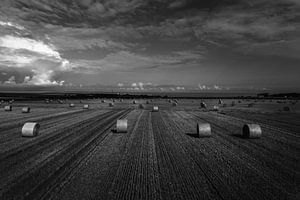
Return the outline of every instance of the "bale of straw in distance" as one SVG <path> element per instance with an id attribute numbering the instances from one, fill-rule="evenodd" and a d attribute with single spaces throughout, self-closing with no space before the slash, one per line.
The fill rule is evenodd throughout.
<path id="1" fill-rule="evenodd" d="M 144 109 L 144 105 L 143 104 L 139 104 L 139 108 L 142 109 Z"/>
<path id="2" fill-rule="evenodd" d="M 83 109 L 89 109 L 89 105 L 87 104 L 86 103 L 83 107 Z"/>
<path id="3" fill-rule="evenodd" d="M 197 123 L 197 133 L 198 137 L 210 137 L 211 135 L 211 127 L 209 123 Z"/>
<path id="4" fill-rule="evenodd" d="M 214 105 L 212 110 L 214 111 L 218 111 L 219 109 L 219 107 L 215 105 Z"/>
<path id="5" fill-rule="evenodd" d="M 75 107 L 75 104 L 74 103 L 70 103 L 69 106 L 70 107 Z"/>
<path id="6" fill-rule="evenodd" d="M 12 111 L 12 106 L 10 105 L 8 105 L 4 107 L 4 110 L 7 111 Z"/>
<path id="7" fill-rule="evenodd" d="M 110 102 L 109 105 L 109 107 L 114 107 L 114 103 Z"/>
<path id="8" fill-rule="evenodd" d="M 28 122 L 24 124 L 22 128 L 22 136 L 25 137 L 34 137 L 38 135 L 40 126 L 38 123 L 34 122 Z"/>
<path id="9" fill-rule="evenodd" d="M 176 107 L 178 105 L 176 104 L 178 103 L 174 102 L 173 101 L 172 106 Z"/>
<path id="10" fill-rule="evenodd" d="M 219 100 L 219 104 L 223 104 L 223 102 L 220 98 Z"/>
<path id="11" fill-rule="evenodd" d="M 158 106 L 153 106 L 152 112 L 153 111 L 154 112 L 158 112 L 159 110 Z"/>
<path id="12" fill-rule="evenodd" d="M 136 104 L 138 102 L 134 100 L 133 103 L 134 104 Z"/>
<path id="13" fill-rule="evenodd" d="M 200 105 L 201 108 L 207 108 L 207 107 L 205 103 L 206 102 L 201 102 Z"/>
<path id="14" fill-rule="evenodd" d="M 262 135 L 262 131 L 261 127 L 257 124 L 246 124 L 243 126 L 242 133 L 243 137 L 246 138 L 260 138 Z"/>
<path id="15" fill-rule="evenodd" d="M 126 119 L 119 119 L 118 121 L 117 119 L 116 132 L 119 133 L 125 133 L 127 132 L 128 124 L 128 120 Z"/>
<path id="16" fill-rule="evenodd" d="M 30 113 L 30 107 L 23 107 L 22 109 L 22 113 Z"/>

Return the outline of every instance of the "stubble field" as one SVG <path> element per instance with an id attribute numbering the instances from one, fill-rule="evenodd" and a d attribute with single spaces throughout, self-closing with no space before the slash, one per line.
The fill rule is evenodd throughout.
<path id="1" fill-rule="evenodd" d="M 299 195 L 300 119 L 300 103 L 269 101 L 271 100 L 224 100 L 225 107 L 220 106 L 219 111 L 200 110 L 200 100 L 179 100 L 177 106 L 164 99 L 142 100 L 137 99 L 137 104 L 132 104 L 133 100 L 115 101 L 113 107 L 108 107 L 109 99 L 104 103 L 97 99 L 95 100 L 69 100 L 63 103 L 51 102 L 47 104 L 42 101 L 17 101 L 12 104 L 13 110 L 8 112 L 2 108 L 8 103 L 2 103 L 0 113 L 0 199 L 194 199 L 298 199 Z M 260 125 L 263 133 L 260 139 L 246 139 L 241 136 L 242 126 L 247 123 L 255 123 Z M 24 122 L 39 122 L 41 126 L 39 136 L 31 138 L 21 137 L 21 130 Z M 212 130 L 212 136 L 208 138 L 199 138 L 190 136 L 196 132 L 196 123 L 210 123 Z M 128 133 L 118 133 L 112 131 L 118 118 L 128 118 Z M 218 104 L 218 100 L 205 100 L 209 109 Z M 28 105 L 31 109 L 31 113 L 22 113 L 21 108 Z M 159 112 L 151 112 L 154 105 L 159 106 Z M 82 109 L 84 104 L 90 104 L 90 109 Z M 289 107 L 291 111 L 284 111 L 282 107 Z M 69 103 L 74 103 L 76 107 L 69 107 Z M 144 104 L 144 109 L 139 108 L 139 104 Z"/>

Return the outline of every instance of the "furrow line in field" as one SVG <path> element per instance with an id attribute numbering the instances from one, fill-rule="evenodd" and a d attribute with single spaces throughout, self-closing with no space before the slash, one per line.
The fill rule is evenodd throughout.
<path id="1" fill-rule="evenodd" d="M 48 191 L 55 185 L 61 181 L 58 180 L 71 172 L 89 153 L 95 146 L 95 144 L 100 141 L 98 140 L 104 137 L 102 133 L 110 128 L 113 124 L 117 118 L 130 112 L 130 110 L 125 110 L 112 115 L 107 117 L 100 125 L 97 120 L 88 124 L 90 125 L 88 129 L 83 129 L 84 133 L 80 135 L 77 140 L 74 141 L 67 146 L 65 148 L 46 159 L 46 160 L 34 169 L 20 177 L 18 181 L 10 188 L 6 192 L 2 194 L 2 197 L 7 198 L 12 197 L 22 197 L 25 199 L 35 199 L 33 198 L 41 199 L 44 193 Z M 97 134 L 99 132 L 102 134 Z"/>
<path id="2" fill-rule="evenodd" d="M 189 119 L 185 119 L 178 113 L 168 114 L 173 128 L 181 131 L 181 134 L 178 130 L 178 134 L 182 137 L 179 139 L 184 141 L 183 144 L 192 152 L 202 152 L 208 160 L 206 163 L 210 164 L 212 169 L 221 174 L 228 183 L 225 185 L 229 185 L 238 192 L 235 198 L 252 199 L 252 194 L 254 193 L 262 199 L 270 197 L 276 198 L 281 197 L 286 197 L 287 195 L 286 191 L 279 185 L 274 183 L 270 185 L 273 176 L 266 176 L 265 172 L 261 171 L 259 164 L 253 163 L 252 158 L 239 151 L 237 145 L 236 147 L 229 144 L 217 135 L 216 136 L 213 128 L 213 138 L 195 138 L 185 135 L 185 130 L 192 130 L 196 132 L 196 121 Z M 199 159 L 196 156 L 195 159 Z"/>
<path id="3" fill-rule="evenodd" d="M 211 118 L 206 118 L 195 115 L 196 119 L 206 122 L 211 123 L 213 131 L 215 129 L 215 136 L 219 138 L 221 142 L 225 140 L 232 149 L 235 145 L 239 150 L 236 152 L 238 155 L 239 151 L 243 151 L 249 157 L 256 160 L 259 164 L 258 166 L 264 169 L 268 169 L 265 173 L 273 175 L 277 183 L 285 184 L 280 187 L 285 188 L 287 192 L 293 193 L 295 188 L 295 181 L 296 177 L 299 177 L 299 170 L 295 161 L 291 160 L 287 160 L 286 157 L 278 155 L 277 153 L 272 152 L 272 150 L 266 150 L 268 143 L 266 140 L 264 144 L 256 144 L 262 141 L 251 140 L 247 140 L 232 136 L 232 130 L 240 129 L 240 127 L 235 126 L 231 126 L 227 123 Z M 295 153 L 290 156 L 297 156 L 297 153 Z"/>
<path id="4" fill-rule="evenodd" d="M 222 195 L 216 189 L 212 183 L 211 179 L 207 179 L 206 170 L 196 170 L 196 163 L 192 162 L 188 157 L 185 152 L 172 136 L 172 134 L 163 120 L 160 113 L 153 113 L 154 117 L 152 119 L 154 136 L 156 137 L 158 157 L 158 163 L 160 174 L 160 181 L 162 189 L 162 198 L 189 199 L 199 199 L 200 197 L 204 197 L 207 199 L 222 199 Z M 172 196 L 168 194 L 172 192 Z M 169 182 L 169 184 L 165 184 Z"/>

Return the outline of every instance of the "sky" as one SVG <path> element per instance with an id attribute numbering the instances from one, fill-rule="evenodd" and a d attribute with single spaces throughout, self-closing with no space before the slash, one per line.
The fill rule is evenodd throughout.
<path id="1" fill-rule="evenodd" d="M 189 91 L 220 91 L 251 90 L 266 91 L 271 90 L 300 92 L 300 0 L 137 0 L 0 0 L 0 88 L 34 88 L 38 87 L 85 88 L 105 88 L 129 91 L 168 91 L 172 92 Z"/>

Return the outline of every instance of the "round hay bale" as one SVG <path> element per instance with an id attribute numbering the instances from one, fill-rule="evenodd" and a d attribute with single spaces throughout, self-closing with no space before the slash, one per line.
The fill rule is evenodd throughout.
<path id="1" fill-rule="evenodd" d="M 134 99 L 133 104 L 137 104 L 137 100 L 136 102 Z"/>
<path id="2" fill-rule="evenodd" d="M 153 106 L 152 112 L 158 112 L 159 110 L 158 106 Z"/>
<path id="3" fill-rule="evenodd" d="M 110 102 L 109 105 L 109 107 L 114 107 L 114 103 Z"/>
<path id="4" fill-rule="evenodd" d="M 219 106 L 214 105 L 212 110 L 215 111 L 219 111 Z"/>
<path id="5" fill-rule="evenodd" d="M 4 110 L 7 111 L 12 111 L 12 106 L 10 105 L 8 105 L 4 107 Z"/>
<path id="6" fill-rule="evenodd" d="M 198 137 L 210 137 L 211 135 L 211 127 L 209 123 L 197 123 L 197 133 Z"/>
<path id="7" fill-rule="evenodd" d="M 75 104 L 74 103 L 70 103 L 69 106 L 70 107 L 75 107 Z"/>
<path id="8" fill-rule="evenodd" d="M 176 107 L 178 105 L 175 101 L 174 103 L 173 101 L 172 106 Z"/>
<path id="9" fill-rule="evenodd" d="M 34 137 L 38 135 L 40 126 L 38 123 L 34 122 L 28 122 L 24 124 L 22 128 L 22 136 L 25 137 Z"/>
<path id="10" fill-rule="evenodd" d="M 243 127 L 243 137 L 246 138 L 260 138 L 262 136 L 262 132 L 261 127 L 257 124 L 245 124 Z"/>
<path id="11" fill-rule="evenodd" d="M 223 102 L 220 98 L 219 100 L 219 104 L 223 104 Z"/>
<path id="12" fill-rule="evenodd" d="M 22 113 L 30 113 L 30 107 L 23 107 L 22 109 Z"/>
<path id="13" fill-rule="evenodd" d="M 145 108 L 143 104 L 139 104 L 139 109 L 144 109 Z"/>
<path id="14" fill-rule="evenodd" d="M 116 132 L 119 133 L 125 133 L 127 132 L 128 124 L 128 120 L 126 119 L 119 119 L 118 121 L 117 119 Z"/>
<path id="15" fill-rule="evenodd" d="M 83 109 L 89 109 L 89 105 L 87 104 L 86 103 L 83 107 Z"/>
<path id="16" fill-rule="evenodd" d="M 200 107 L 206 109 L 207 107 L 205 103 L 206 102 L 201 102 L 200 105 Z"/>

